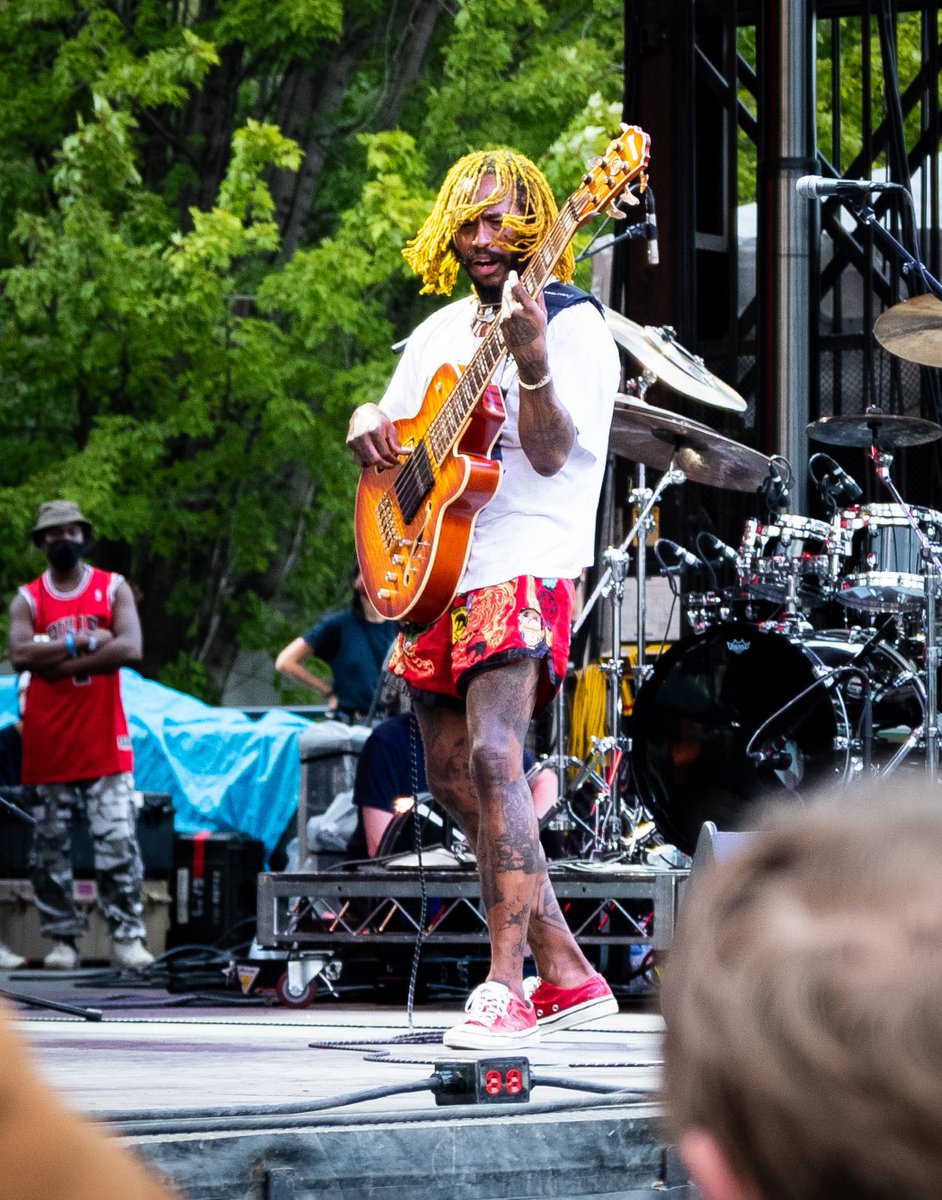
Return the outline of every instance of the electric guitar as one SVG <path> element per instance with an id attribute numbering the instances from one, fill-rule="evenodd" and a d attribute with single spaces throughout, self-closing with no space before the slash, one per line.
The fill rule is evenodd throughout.
<path id="1" fill-rule="evenodd" d="M 382 617 L 429 624 L 449 608 L 463 572 L 477 515 L 497 491 L 503 467 L 489 456 L 505 419 L 501 390 L 489 382 L 507 352 L 498 321 L 494 321 L 463 372 L 446 363 L 437 370 L 427 388 L 417 416 L 394 422 L 401 445 L 411 451 L 396 468 L 363 468 L 355 501 L 354 530 L 358 560 L 370 603 Z M 535 298 L 549 279 L 558 260 L 577 230 L 598 214 L 644 170 L 649 160 L 650 136 L 636 126 L 622 125 L 620 136 L 609 144 L 604 155 L 590 164 L 579 188 L 568 198 L 539 248 L 532 255 L 520 281 Z"/>

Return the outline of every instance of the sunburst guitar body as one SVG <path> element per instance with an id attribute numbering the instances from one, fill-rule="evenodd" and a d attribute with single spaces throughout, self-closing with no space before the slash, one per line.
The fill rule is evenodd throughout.
<path id="1" fill-rule="evenodd" d="M 396 468 L 364 467 L 358 486 L 354 514 L 354 536 L 367 598 L 381 617 L 430 624 L 447 610 L 457 590 L 468 556 L 476 516 L 499 489 L 502 465 L 490 457 L 505 417 L 501 391 L 489 381 L 507 353 L 498 321 L 493 323 L 463 372 L 448 364 L 439 367 L 427 388 L 416 417 L 394 422 L 400 442 L 408 453 Z M 531 296 L 540 294 L 574 233 L 640 176 L 644 188 L 651 141 L 641 128 L 625 125 L 602 157 L 591 163 L 579 189 L 568 198 L 539 248 L 534 252 L 520 278 Z"/>
<path id="2" fill-rule="evenodd" d="M 357 490 L 354 518 L 360 567 L 371 603 L 384 617 L 429 624 L 447 609 L 454 596 L 469 553 L 471 532 L 477 515 L 498 490 L 502 469 L 500 462 L 489 457 L 505 417 L 502 394 L 497 386 L 487 386 L 471 412 L 459 438 L 438 461 L 433 449 L 436 441 L 435 421 L 461 376 L 449 363 L 435 371 L 417 416 L 394 422 L 401 445 L 411 452 L 397 468 L 365 468 Z"/>

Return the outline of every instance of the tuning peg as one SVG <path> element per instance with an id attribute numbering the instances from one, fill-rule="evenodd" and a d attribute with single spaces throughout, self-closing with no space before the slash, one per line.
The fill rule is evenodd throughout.
<path id="1" fill-rule="evenodd" d="M 607 215 L 614 220 L 625 220 L 628 214 L 620 208 L 612 201 L 608 206 L 606 210 Z"/>

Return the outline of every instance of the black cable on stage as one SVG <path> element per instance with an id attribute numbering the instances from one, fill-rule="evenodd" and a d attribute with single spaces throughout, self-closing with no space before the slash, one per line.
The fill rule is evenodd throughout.
<path id="1" fill-rule="evenodd" d="M 418 864 L 421 897 L 419 919 L 411 966 L 407 997 L 407 1017 L 410 1030 L 414 1028 L 413 1016 L 416 987 L 422 947 L 426 934 L 426 925 L 428 906 L 428 899 L 422 849 L 422 832 L 419 811 L 418 762 L 418 747 L 420 740 L 420 732 L 414 711 L 410 709 L 410 735 L 413 830 L 414 845 Z"/>
<path id="2" fill-rule="evenodd" d="M 409 1084 L 392 1085 L 307 1103 L 257 1106 L 250 1109 L 167 1110 L 163 1113 L 107 1112 L 88 1115 L 112 1126 L 114 1131 L 125 1136 L 150 1134 L 162 1136 L 198 1133 L 296 1128 L 304 1116 L 316 1116 L 337 1107 L 399 1095 L 438 1090 L 442 1083 L 437 1073 Z M 531 1115 L 555 1114 L 608 1107 L 645 1106 L 658 1102 L 652 1094 L 634 1089 L 622 1089 L 609 1085 L 586 1084 L 578 1089 L 600 1093 L 589 1098 L 567 1100 L 562 1102 L 522 1103 L 514 1111 Z M 460 1115 L 462 1119 L 487 1119 L 497 1115 L 492 1105 L 481 1104 L 449 1106 L 428 1111 L 411 1111 L 407 1114 L 373 1113 L 357 1115 L 336 1114 L 319 1122 L 335 1125 L 390 1124 L 398 1119 L 413 1124 L 451 1120 Z M 532 1082 L 547 1086 L 578 1087 L 574 1083 L 557 1081 L 556 1077 L 539 1077 Z M 507 1107 L 501 1106 L 501 1115 L 507 1115 Z"/>
<path id="3" fill-rule="evenodd" d="M 301 1115 L 397 1095 L 435 1090 L 435 1075 L 410 1083 L 392 1084 L 317 1100 L 277 1104 L 264 1104 L 249 1106 L 230 1106 L 214 1108 L 178 1108 L 156 1113 L 152 1111 L 108 1111 L 92 1115 L 109 1122 L 123 1125 L 140 1122 L 200 1120 L 217 1120 L 252 1117 Z"/>
<path id="4" fill-rule="evenodd" d="M 225 995 L 192 992 L 178 994 L 163 998 L 139 998 L 117 997 L 95 1001 L 101 1010 L 140 1009 L 156 1009 L 182 1007 L 193 1004 L 227 1007 L 251 1007 L 266 1008 L 275 1007 L 276 1001 L 263 996 Z"/>

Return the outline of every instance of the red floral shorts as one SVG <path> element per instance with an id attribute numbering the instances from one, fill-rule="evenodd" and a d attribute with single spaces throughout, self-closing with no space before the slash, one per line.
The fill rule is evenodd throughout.
<path id="1" fill-rule="evenodd" d="M 456 595 L 448 611 L 429 626 L 404 626 L 395 644 L 388 668 L 415 689 L 462 701 L 471 678 L 478 672 L 529 657 L 542 659 L 535 711 L 540 711 L 552 700 L 564 679 L 568 662 L 574 587 L 572 580 L 523 577 Z"/>

